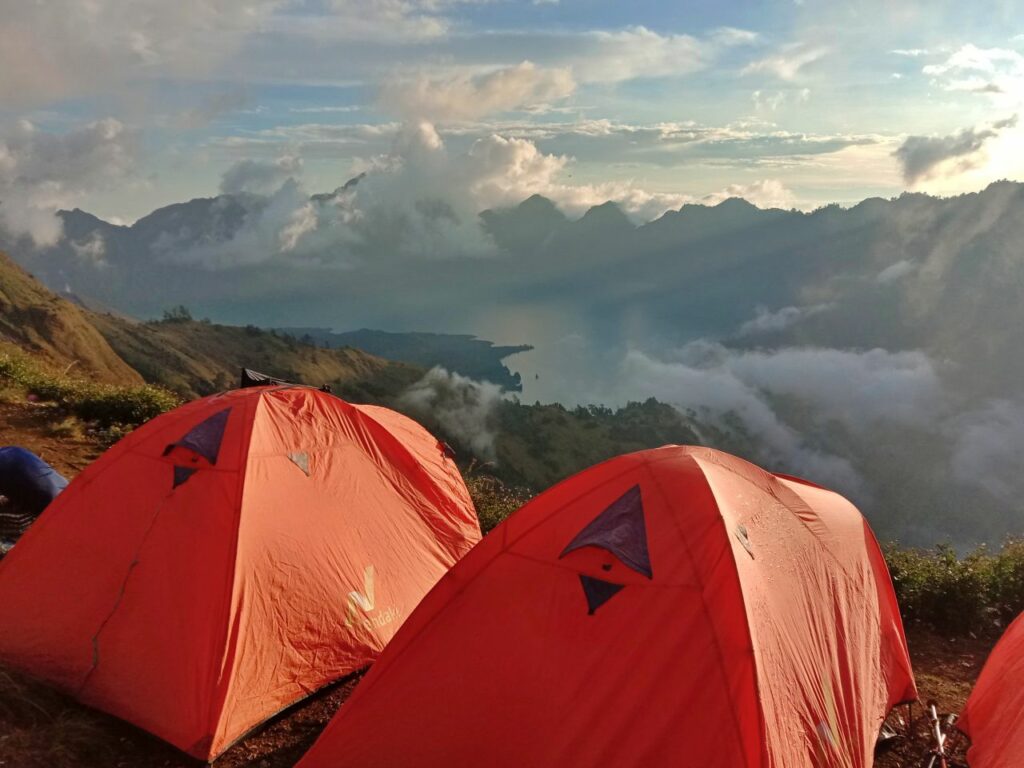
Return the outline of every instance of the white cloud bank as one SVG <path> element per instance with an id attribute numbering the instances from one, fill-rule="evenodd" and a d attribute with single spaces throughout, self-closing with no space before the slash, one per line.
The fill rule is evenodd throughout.
<path id="1" fill-rule="evenodd" d="M 43 131 L 28 121 L 20 121 L 9 131 L 0 135 L 0 226 L 17 236 L 29 236 L 38 245 L 53 245 L 62 235 L 62 225 L 54 213 L 60 208 L 68 208 L 81 201 L 89 193 L 121 182 L 135 171 L 137 138 L 135 133 L 117 120 L 104 118 L 61 134 Z"/>
<path id="2" fill-rule="evenodd" d="M 1024 488 L 1020 467 L 1021 454 L 1024 449 L 1024 403 L 1007 400 L 992 400 L 956 419 L 947 430 L 953 441 L 952 467 L 954 478 L 959 482 L 984 489 L 1006 504 L 1017 505 Z"/>

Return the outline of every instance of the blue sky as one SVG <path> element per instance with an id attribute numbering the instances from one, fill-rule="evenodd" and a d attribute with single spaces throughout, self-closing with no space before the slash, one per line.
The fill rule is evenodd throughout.
<path id="1" fill-rule="evenodd" d="M 410 161 L 406 153 L 443 152 L 445 161 L 433 160 L 439 180 L 448 172 L 469 207 L 511 204 L 535 192 L 546 194 L 572 215 L 606 199 L 617 200 L 638 222 L 680 205 L 741 195 L 760 205 L 808 208 L 912 189 L 948 195 L 981 188 L 994 179 L 1024 177 L 1023 128 L 1014 122 L 1024 96 L 1024 19 L 1017 3 L 890 2 L 677 2 L 590 0 L 461 2 L 457 0 L 133 0 L 17 4 L 5 11 L 0 49 L 0 222 L 44 240 L 52 236 L 52 210 L 73 205 L 128 222 L 167 202 L 216 194 L 233 165 L 263 163 L 275 184 L 291 173 L 310 191 L 331 190 L 361 171 L 388 173 Z"/>

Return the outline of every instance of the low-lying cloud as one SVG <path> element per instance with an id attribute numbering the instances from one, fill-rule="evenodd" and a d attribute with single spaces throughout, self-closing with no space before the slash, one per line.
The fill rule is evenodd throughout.
<path id="1" fill-rule="evenodd" d="M 753 436 L 758 460 L 771 469 L 814 477 L 852 494 L 864 494 L 863 479 L 848 459 L 834 454 L 816 446 L 783 420 L 774 410 L 764 393 L 722 364 L 696 364 L 680 361 L 659 360 L 638 351 L 630 351 L 625 357 L 621 373 L 628 388 L 671 404 L 685 412 L 693 412 L 702 420 L 729 430 L 733 426 L 739 426 Z"/>
<path id="2" fill-rule="evenodd" d="M 496 461 L 497 409 L 503 398 L 502 390 L 498 385 L 474 380 L 456 373 L 452 373 L 440 367 L 434 367 L 422 379 L 407 389 L 399 398 L 399 404 L 415 416 L 428 421 L 435 421 L 445 433 L 471 449 L 475 455 L 489 461 Z"/>
<path id="3" fill-rule="evenodd" d="M 482 210 L 514 206 L 536 193 L 547 197 L 570 216 L 580 216 L 593 206 L 614 200 L 634 222 L 645 222 L 695 199 L 691 196 L 649 191 L 626 182 L 575 185 L 562 180 L 571 158 L 541 151 L 532 140 L 491 134 L 475 139 L 465 151 L 451 151 L 434 124 L 423 120 L 406 123 L 394 135 L 390 152 L 365 159 L 354 168 L 362 172 L 358 179 L 331 194 L 314 194 L 303 185 L 301 158 L 291 153 L 272 160 L 243 160 L 229 167 L 220 181 L 223 194 L 259 196 L 244 202 L 251 207 L 242 226 L 226 240 L 205 241 L 197 245 L 170 239 L 161 250 L 163 259 L 217 269 L 286 257 L 346 267 L 373 260 L 478 258 L 495 255 L 495 245 L 482 229 L 479 215 Z M 782 186 L 768 181 L 748 190 L 736 188 L 721 192 L 715 199 L 761 190 L 776 196 L 786 193 Z"/>
<path id="4" fill-rule="evenodd" d="M 236 194 L 245 192 L 257 194 L 270 194 L 277 190 L 285 181 L 302 173 L 302 159 L 294 155 L 284 155 L 272 161 L 254 160 L 242 160 L 231 166 L 224 172 L 220 186 L 221 194 Z"/>
<path id="5" fill-rule="evenodd" d="M 979 165 L 984 159 L 983 150 L 987 143 L 998 136 L 1004 130 L 1015 126 L 1018 118 L 1014 116 L 994 123 L 989 129 L 969 128 L 948 136 L 909 136 L 893 154 L 900 163 L 904 180 L 910 185 L 942 172 L 948 175 L 956 175 Z"/>
<path id="6" fill-rule="evenodd" d="M 1024 403 L 1010 400 L 991 400 L 976 409 L 967 412 L 951 422 L 947 430 L 952 440 L 953 448 L 951 464 L 954 478 L 965 485 L 984 489 L 1008 505 L 1018 505 L 1024 489 L 1024 477 L 1021 472 L 1020 461 L 1024 446 Z"/>

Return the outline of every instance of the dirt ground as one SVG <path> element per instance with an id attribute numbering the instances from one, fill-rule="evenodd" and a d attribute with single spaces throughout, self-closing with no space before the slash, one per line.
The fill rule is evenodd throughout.
<path id="1" fill-rule="evenodd" d="M 0 446 L 15 445 L 25 447 L 41 457 L 70 479 L 103 453 L 103 446 L 86 432 L 88 428 L 71 420 L 54 404 L 32 402 L 20 396 L 12 402 L 0 400 Z"/>
<path id="2" fill-rule="evenodd" d="M 996 639 L 955 638 L 945 639 L 929 631 L 908 626 L 907 637 L 921 702 L 935 701 L 940 714 L 960 712 Z M 906 737 L 897 739 L 890 750 L 879 755 L 876 761 L 877 768 L 919 768 L 931 742 L 922 706 L 914 705 L 912 709 L 913 720 Z M 962 762 L 966 741 L 961 737 L 954 744 L 954 757 Z M 906 720 L 906 707 L 900 707 L 900 712 Z"/>
<path id="3" fill-rule="evenodd" d="M 201 764 L 151 736 L 119 720 L 85 708 L 64 697 L 20 677 L 0 671 L 0 766 L 6 768 L 196 768 Z M 276 718 L 229 750 L 215 764 L 215 768 L 291 768 L 310 746 L 359 681 L 355 675 L 314 696 Z M 928 631 L 910 629 L 908 636 L 922 700 L 935 699 L 941 712 L 959 712 L 990 649 L 991 641 L 971 640 L 945 640 Z M 875 762 L 879 768 L 918 768 L 929 743 L 921 706 L 914 706 L 910 738 L 901 738 Z"/>

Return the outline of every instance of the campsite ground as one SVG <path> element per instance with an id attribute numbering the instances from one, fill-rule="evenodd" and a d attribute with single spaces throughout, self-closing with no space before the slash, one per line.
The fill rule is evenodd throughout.
<path id="1" fill-rule="evenodd" d="M 63 696 L 0 668 L 0 768 L 195 768 L 200 764 L 135 727 L 81 706 Z M 358 683 L 357 675 L 329 688 L 279 716 L 227 752 L 216 763 L 217 768 L 288 768 L 296 763 Z M 94 437 L 51 405 L 0 396 L 0 444 L 21 444 L 38 453 L 70 477 L 76 474 L 99 454 L 103 446 Z M 959 712 L 991 647 L 993 640 L 969 638 L 945 639 L 925 628 L 908 627 L 908 638 L 922 700 L 936 699 L 942 712 Z M 911 738 L 901 740 L 875 763 L 881 768 L 917 768 L 928 743 L 921 707 L 916 707 Z M 515 503 L 484 484 L 470 482 L 477 494 L 484 493 L 487 498 L 480 500 L 481 513 L 504 515 Z"/>
<path id="2" fill-rule="evenodd" d="M 93 712 L 56 693 L 0 670 L 0 767 L 9 768 L 197 768 L 198 764 L 150 735 L 106 715 Z M 306 751 L 358 683 L 358 675 L 329 688 L 283 714 L 224 754 L 215 764 L 215 768 L 291 768 Z M 922 699 L 936 699 L 942 712 L 959 712 L 989 651 L 992 642 L 973 639 L 946 640 L 929 631 L 910 628 L 908 636 Z M 928 743 L 921 707 L 915 707 L 911 739 L 902 739 L 875 763 L 880 768 L 917 768 Z"/>

